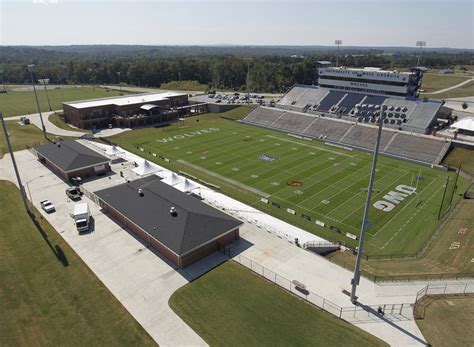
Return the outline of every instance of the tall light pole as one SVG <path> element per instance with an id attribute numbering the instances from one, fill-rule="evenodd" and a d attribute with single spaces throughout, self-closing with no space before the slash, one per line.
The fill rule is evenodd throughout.
<path id="1" fill-rule="evenodd" d="M 250 75 L 250 61 L 253 59 L 251 58 L 245 58 L 245 59 L 247 62 L 247 71 L 246 80 L 247 98 L 247 103 L 249 106 L 250 102 L 250 91 L 249 87 Z"/>
<path id="2" fill-rule="evenodd" d="M 25 209 L 29 214 L 29 207 L 27 201 L 26 193 L 22 183 L 16 163 L 12 149 L 9 134 L 2 114 L 0 111 L 0 120 L 1 120 L 5 138 L 8 148 L 14 169 L 20 191 L 20 192 Z"/>
<path id="3" fill-rule="evenodd" d="M 34 64 L 30 64 L 27 66 L 29 73 L 30 71 L 30 75 L 33 88 L 38 111 L 40 118 L 41 123 L 43 132 L 45 139 L 47 139 L 46 131 L 43 120 L 41 112 L 37 94 L 35 86 L 34 78 L 33 73 Z"/>
<path id="4" fill-rule="evenodd" d="M 2 76 L 2 84 L 4 89 L 4 93 L 7 93 L 7 90 L 4 77 L 4 69 L 2 68 L 0 69 L 0 73 Z"/>
<path id="5" fill-rule="evenodd" d="M 47 78 L 43 78 L 45 79 L 38 79 L 38 83 L 44 86 L 44 88 L 47 98 L 49 109 L 49 111 L 52 111 L 52 109 L 48 93 L 47 86 L 49 83 L 49 79 Z"/>
<path id="6" fill-rule="evenodd" d="M 335 40 L 335 45 L 337 45 L 336 58 L 336 67 L 338 66 L 338 62 L 339 50 L 340 45 L 342 45 L 342 40 Z"/>
<path id="7" fill-rule="evenodd" d="M 419 47 L 420 47 L 419 52 L 418 58 L 417 61 L 417 67 L 421 66 L 420 65 L 420 62 L 422 54 L 422 47 L 425 47 L 426 45 L 426 41 L 416 41 L 416 46 Z"/>
<path id="8" fill-rule="evenodd" d="M 122 93 L 121 78 L 121 72 L 119 71 L 120 72 L 116 72 L 118 76 L 119 80 L 119 86 L 120 94 L 122 97 Z"/>
<path id="9" fill-rule="evenodd" d="M 89 73 L 89 81 L 92 85 L 92 88 L 94 92 L 95 90 L 95 84 L 93 79 L 92 76 L 93 69 L 92 68 L 88 68 L 87 70 Z"/>
<path id="10" fill-rule="evenodd" d="M 353 304 L 357 303 L 356 289 L 359 284 L 360 280 L 361 273 L 360 269 L 362 256 L 363 252 L 363 248 L 365 243 L 365 238 L 367 226 L 369 209 L 370 207 L 376 168 L 379 150 L 380 141 L 382 133 L 383 124 L 385 117 L 385 111 L 387 106 L 383 105 L 382 104 L 380 113 L 379 124 L 376 141 L 375 147 L 373 155 L 371 171 L 369 182 L 369 184 L 362 223 L 356 260 L 353 279 L 351 281 L 352 288 L 351 292 L 350 299 Z"/>

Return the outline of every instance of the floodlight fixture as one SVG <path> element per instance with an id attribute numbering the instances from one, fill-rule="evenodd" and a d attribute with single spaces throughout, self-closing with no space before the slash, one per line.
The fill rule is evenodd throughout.
<path id="1" fill-rule="evenodd" d="M 335 45 L 337 46 L 336 57 L 336 67 L 338 66 L 338 62 L 339 50 L 340 45 L 342 45 L 342 40 L 337 39 L 336 41 L 335 39 Z"/>
<path id="2" fill-rule="evenodd" d="M 416 46 L 419 47 L 420 47 L 419 53 L 417 61 L 417 67 L 421 66 L 420 65 L 421 58 L 422 52 L 422 48 L 425 47 L 426 47 L 426 41 L 416 41 Z"/>

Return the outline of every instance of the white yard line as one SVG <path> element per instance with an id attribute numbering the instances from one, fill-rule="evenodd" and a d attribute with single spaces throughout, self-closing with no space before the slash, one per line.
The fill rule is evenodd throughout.
<path id="1" fill-rule="evenodd" d="M 271 135 L 265 135 L 268 137 L 276 139 L 283 141 L 289 142 L 312 148 L 323 151 L 325 151 L 340 155 L 349 157 L 353 158 L 354 156 L 344 153 L 328 149 L 317 146 L 306 144 L 297 141 L 289 140 L 291 139 L 286 139 L 279 137 Z"/>

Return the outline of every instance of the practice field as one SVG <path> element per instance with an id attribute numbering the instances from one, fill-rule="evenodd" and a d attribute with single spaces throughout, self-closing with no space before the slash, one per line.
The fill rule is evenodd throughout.
<path id="1" fill-rule="evenodd" d="M 114 141 L 134 152 L 176 170 L 180 170 L 220 186 L 225 193 L 309 231 L 331 240 L 341 240 L 354 246 L 358 243 L 345 234 L 359 235 L 371 161 L 371 155 L 365 152 L 351 151 L 325 145 L 315 141 L 302 140 L 282 133 L 226 120 L 213 114 L 187 120 L 188 127 L 138 130 L 114 137 Z M 372 255 L 410 255 L 417 252 L 437 226 L 441 200 L 444 196 L 443 212 L 451 200 L 456 201 L 460 197 L 450 189 L 444 195 L 447 173 L 397 160 L 383 157 L 379 160 L 372 201 L 378 206 L 370 211 L 366 253 Z M 466 188 L 466 182 L 459 176 L 458 191 Z M 450 187 L 454 186 L 455 175 L 450 174 Z M 170 159 L 170 163 L 160 160 L 159 156 Z M 324 228 L 316 222 L 326 223 Z M 261 198 L 267 199 L 268 203 L 262 202 Z"/>
<path id="2" fill-rule="evenodd" d="M 48 94 L 52 109 L 55 110 L 62 109 L 62 102 L 89 99 L 108 97 L 120 95 L 118 91 L 107 91 L 101 88 L 81 87 L 64 87 L 66 88 L 48 89 Z M 0 94 L 0 111 L 6 117 L 29 114 L 33 113 L 37 113 L 37 107 L 33 91 L 13 91 L 10 89 L 8 94 Z M 44 112 L 49 111 L 49 107 L 46 94 L 43 88 L 37 86 L 38 101 L 39 101 L 41 111 Z"/>
<path id="3" fill-rule="evenodd" d="M 177 290 L 170 299 L 170 307 L 211 346 L 386 346 L 384 342 L 358 328 L 306 303 L 248 270 L 233 262 L 227 262 L 189 284 Z"/>

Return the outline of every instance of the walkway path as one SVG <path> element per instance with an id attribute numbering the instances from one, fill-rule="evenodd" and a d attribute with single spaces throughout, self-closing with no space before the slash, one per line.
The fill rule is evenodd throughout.
<path id="1" fill-rule="evenodd" d="M 42 112 L 42 116 L 45 127 L 47 133 L 59 136 L 70 137 L 80 137 L 86 135 L 87 133 L 81 131 L 81 129 L 73 130 L 74 129 L 69 130 L 63 129 L 58 127 L 49 120 L 49 116 L 56 112 L 62 112 L 62 110 L 56 110 L 58 111 L 46 112 Z M 28 117 L 33 125 L 37 126 L 41 131 L 42 129 L 41 120 L 38 113 L 33 113 L 35 114 L 31 114 L 20 116 L 16 116 L 5 118 L 5 120 L 10 121 L 19 121 L 21 117 Z M 130 130 L 129 128 L 113 128 L 111 129 L 104 129 L 94 134 L 94 137 L 109 137 Z"/>
<path id="2" fill-rule="evenodd" d="M 82 197 L 82 201 L 88 203 L 93 221 L 92 231 L 88 233 L 78 234 L 69 215 L 74 203 L 68 200 L 64 192 L 68 185 L 38 161 L 31 152 L 24 150 L 15 153 L 22 180 L 27 189 L 27 194 L 35 206 L 86 264 L 97 277 L 143 327 L 160 346 L 206 346 L 206 342 L 190 328 L 168 305 L 169 298 L 176 290 L 226 259 L 222 254 L 216 253 L 183 270 L 179 270 L 141 243 L 107 215 L 102 213 L 99 207 L 86 197 Z M 0 179 L 16 182 L 9 154 L 0 160 Z M 39 202 L 44 199 L 48 199 L 54 203 L 57 212 L 47 215 L 41 210 Z M 97 184 L 108 185 L 110 180 L 106 177 L 93 181 Z"/>
<path id="3" fill-rule="evenodd" d="M 426 95 L 432 95 L 439 94 L 455 89 L 463 86 L 473 81 L 474 81 L 474 78 L 470 78 L 456 85 L 443 89 L 434 92 L 424 93 L 422 94 Z"/>

